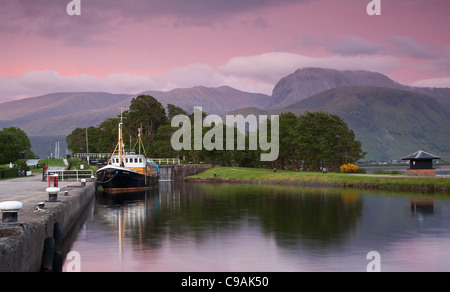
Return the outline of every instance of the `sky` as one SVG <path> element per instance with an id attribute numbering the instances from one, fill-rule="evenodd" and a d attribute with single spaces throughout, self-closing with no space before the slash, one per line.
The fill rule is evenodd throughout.
<path id="1" fill-rule="evenodd" d="M 276 83 L 283 77 L 303 67 L 318 67 L 342 70 L 366 70 L 383 73 L 392 79 L 406 85 L 433 87 L 450 87 L 450 0 L 379 0 L 382 14 L 370 16 L 367 11 L 370 0 L 79 0 L 81 15 L 69 15 L 66 8 L 72 4 L 71 0 L 0 0 L 0 102 L 56 92 L 95 91 L 136 94 L 148 90 L 167 90 L 200 86 L 217 87 L 227 85 L 244 91 L 271 94 Z"/>

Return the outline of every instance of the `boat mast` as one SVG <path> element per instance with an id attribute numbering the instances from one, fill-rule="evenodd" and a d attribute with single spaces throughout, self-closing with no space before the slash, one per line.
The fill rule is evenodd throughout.
<path id="1" fill-rule="evenodd" d="M 121 114 L 121 121 L 119 124 L 119 143 L 118 142 L 119 148 L 119 162 L 121 167 L 125 166 L 124 165 L 123 161 L 124 151 L 123 137 L 122 133 L 123 127 L 123 122 L 122 111 Z"/>
<path id="2" fill-rule="evenodd" d="M 139 151 L 139 155 L 141 155 L 141 146 L 142 142 L 141 139 L 142 133 L 143 127 L 142 129 L 142 125 L 141 123 L 141 128 L 138 129 L 138 135 Z"/>

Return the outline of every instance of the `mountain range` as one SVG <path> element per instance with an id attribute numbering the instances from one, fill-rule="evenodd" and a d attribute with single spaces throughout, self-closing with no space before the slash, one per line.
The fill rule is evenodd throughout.
<path id="1" fill-rule="evenodd" d="M 302 68 L 280 80 L 274 88 L 272 95 L 243 92 L 227 86 L 212 88 L 202 86 L 164 91 L 147 91 L 140 94 L 154 95 L 163 105 L 174 104 L 192 113 L 194 106 L 200 106 L 209 114 L 278 114 L 285 112 L 325 111 L 341 116 L 355 132 L 357 138 L 363 142 L 363 148 L 368 154 L 365 160 L 398 160 L 420 149 L 439 155 L 446 160 L 450 160 L 450 88 L 421 88 L 402 85 L 379 73 L 366 71 L 342 71 L 320 68 Z M 136 94 L 114 94 L 103 92 L 55 93 L 0 104 L 0 128 L 14 126 L 19 127 L 27 133 L 32 143 L 33 151 L 41 157 L 47 157 L 53 150 L 54 141 L 61 141 L 61 147 L 65 147 L 65 137 L 78 127 L 98 126 L 105 119 L 118 116 L 121 108 L 127 108 Z"/>

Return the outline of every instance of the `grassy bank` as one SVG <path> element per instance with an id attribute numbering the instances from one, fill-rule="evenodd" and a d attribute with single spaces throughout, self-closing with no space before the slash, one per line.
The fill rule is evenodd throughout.
<path id="1" fill-rule="evenodd" d="M 88 165 L 88 163 L 86 162 L 82 162 L 78 159 L 68 159 L 68 161 L 71 165 L 71 170 L 79 170 L 81 169 L 80 165 L 84 165 L 84 170 L 92 170 L 96 171 L 98 168 L 95 166 Z M 41 159 L 43 160 L 39 160 L 39 164 L 43 165 L 44 164 L 48 166 L 49 167 L 62 167 L 66 169 L 67 169 L 68 166 L 64 163 L 63 159 Z"/>
<path id="2" fill-rule="evenodd" d="M 233 179 L 237 181 L 242 180 L 250 182 L 284 183 L 291 184 L 295 183 L 309 185 L 315 185 L 334 186 L 359 188 L 382 189 L 409 190 L 442 191 L 450 192 L 450 178 L 434 177 L 407 177 L 401 176 L 371 175 L 363 175 L 336 173 L 327 173 L 288 171 L 280 171 L 274 172 L 273 170 L 265 169 L 242 168 L 224 167 L 216 167 L 191 178 L 196 179 L 214 180 L 214 173 L 216 173 L 217 181 L 225 178 L 229 179 Z"/>

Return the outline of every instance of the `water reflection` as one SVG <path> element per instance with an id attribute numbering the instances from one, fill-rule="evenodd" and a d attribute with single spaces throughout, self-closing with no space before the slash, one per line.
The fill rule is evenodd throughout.
<path id="1" fill-rule="evenodd" d="M 113 196 L 99 194 L 93 209 L 92 216 L 86 221 L 71 249 L 80 252 L 84 271 L 365 271 L 367 263 L 366 256 L 369 251 L 376 250 L 382 254 L 384 270 L 405 270 L 405 263 L 413 261 L 409 254 L 401 251 L 402 246 L 414 246 L 415 250 L 423 249 L 420 254 L 431 267 L 442 270 L 443 264 L 435 265 L 426 255 L 435 256 L 449 241 L 450 205 L 448 200 L 417 196 L 383 194 L 354 190 L 311 188 L 271 185 L 205 184 L 190 184 L 160 183 L 159 188 L 147 192 Z M 421 245 L 424 236 L 433 241 L 432 249 Z M 450 256 L 443 252 L 443 256 L 450 264 Z M 425 267 L 417 266 L 418 271 Z"/>
<path id="2" fill-rule="evenodd" d="M 151 224 L 155 224 L 157 221 L 159 209 L 159 194 L 157 188 L 146 191 L 121 194 L 109 194 L 99 193 L 97 200 L 97 209 L 104 222 L 117 231 L 119 247 L 119 255 L 123 260 L 124 240 L 128 235 L 140 242 L 141 242 L 144 237 L 144 225 Z"/>
<path id="3" fill-rule="evenodd" d="M 411 213 L 414 215 L 419 216 L 425 214 L 429 215 L 433 215 L 434 213 L 434 207 L 435 201 L 434 199 L 426 198 L 410 198 L 409 200 L 411 204 Z"/>

